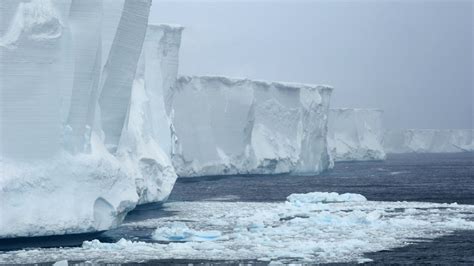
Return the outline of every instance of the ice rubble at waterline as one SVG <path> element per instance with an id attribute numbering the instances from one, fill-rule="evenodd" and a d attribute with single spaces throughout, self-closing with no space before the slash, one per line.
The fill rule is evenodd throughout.
<path id="1" fill-rule="evenodd" d="M 474 207 L 470 205 L 445 204 L 414 202 L 380 202 L 368 201 L 363 195 L 314 192 L 306 194 L 294 194 L 289 196 L 286 202 L 173 202 L 165 203 L 164 207 L 169 211 L 175 212 L 175 216 L 152 219 L 122 224 L 122 227 L 139 230 L 154 229 L 151 233 L 153 238 L 167 243 L 157 243 L 134 241 L 123 239 L 115 243 L 102 243 L 98 240 L 86 241 L 79 248 L 60 248 L 24 250 L 0 253 L 0 263 L 22 263 L 64 260 L 98 262 L 139 262 L 164 259 L 211 260 L 249 260 L 270 261 L 279 263 L 298 262 L 323 263 L 368 261 L 364 253 L 389 249 L 448 234 L 455 230 L 474 230 Z"/>

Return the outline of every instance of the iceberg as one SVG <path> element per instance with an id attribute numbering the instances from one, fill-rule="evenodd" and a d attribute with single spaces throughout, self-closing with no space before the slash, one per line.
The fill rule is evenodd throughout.
<path id="1" fill-rule="evenodd" d="M 176 178 L 170 159 L 170 120 L 163 119 L 162 126 L 148 127 L 150 121 L 159 120 L 166 114 L 164 86 L 169 87 L 177 70 L 177 58 L 171 59 L 165 56 L 151 56 L 154 52 L 166 55 L 170 46 L 148 36 L 162 36 L 150 33 L 147 26 L 151 0 L 94 1 L 89 0 L 56 1 L 50 0 L 0 1 L 0 184 L 0 238 L 80 233 L 105 230 L 118 226 L 128 211 L 138 204 L 167 199 Z M 153 73 L 145 74 L 144 69 L 166 76 L 160 80 L 153 80 Z M 178 55 L 179 38 L 178 45 L 169 51 L 170 57 Z M 144 64 L 143 53 L 148 53 Z M 156 109 L 157 118 L 150 108 Z"/>
<path id="2" fill-rule="evenodd" d="M 312 174 L 319 173 L 329 167 L 329 156 L 327 150 L 327 115 L 332 88 L 324 86 L 258 81 L 214 76 L 192 77 L 185 76 L 178 78 L 172 97 L 172 119 L 177 139 L 174 145 L 172 159 L 178 176 L 183 177 L 238 174 L 275 174 L 279 173 Z"/>
<path id="3" fill-rule="evenodd" d="M 374 160 L 384 160 L 386 156 L 383 146 L 383 140 L 382 117 L 383 111 L 376 109 L 360 109 L 342 108 L 340 109 L 332 109 L 329 111 L 328 128 L 328 143 L 331 155 L 334 161 L 351 161 Z"/>
<path id="4" fill-rule="evenodd" d="M 470 152 L 474 151 L 474 145 L 473 141 L 474 129 L 448 129 L 444 130 L 440 129 L 408 129 L 404 130 L 387 130 L 385 134 L 384 145 L 385 150 L 389 153 L 440 153 L 463 152 Z"/>

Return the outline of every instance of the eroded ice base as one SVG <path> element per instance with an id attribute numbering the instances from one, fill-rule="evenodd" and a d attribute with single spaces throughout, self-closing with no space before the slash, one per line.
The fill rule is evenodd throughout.
<path id="1" fill-rule="evenodd" d="M 87 241 L 80 248 L 43 249 L 23 250 L 4 253 L 0 253 L 0 263 L 24 263 L 67 260 L 98 262 L 132 262 L 165 259 L 218 260 L 257 260 L 279 262 L 313 262 L 317 263 L 367 261 L 363 254 L 402 246 L 418 241 L 430 239 L 444 235 L 456 230 L 474 230 L 474 206 L 470 205 L 424 203 L 418 202 L 383 202 L 367 201 L 362 195 L 350 194 L 309 193 L 289 196 L 286 202 L 275 203 L 235 202 L 170 202 L 165 204 L 166 210 L 176 212 L 176 216 L 141 221 L 121 225 L 130 229 L 156 229 L 152 237 L 161 241 L 169 239 L 170 243 L 154 243 L 136 242 L 123 239 L 115 243 L 102 243 L 97 240 Z"/>

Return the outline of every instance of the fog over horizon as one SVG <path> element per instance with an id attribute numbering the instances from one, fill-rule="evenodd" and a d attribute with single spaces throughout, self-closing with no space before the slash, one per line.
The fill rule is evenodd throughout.
<path id="1" fill-rule="evenodd" d="M 386 128 L 473 128 L 474 121 L 473 114 L 473 1 L 467 1 L 237 1 L 164 1 L 154 0 L 149 23 L 166 23 L 179 24 L 185 27 L 181 46 L 179 71 L 181 75 L 219 75 L 257 79 L 332 85 L 335 89 L 331 101 L 331 107 L 380 108 L 384 110 L 384 123 Z"/>

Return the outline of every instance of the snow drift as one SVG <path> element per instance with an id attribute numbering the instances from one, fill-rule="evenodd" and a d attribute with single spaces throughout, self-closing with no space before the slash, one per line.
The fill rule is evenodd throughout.
<path id="1" fill-rule="evenodd" d="M 68 1 L 33 0 L 29 1 L 0 1 L 0 133 L 0 238 L 88 232 L 108 229 L 119 224 L 127 212 L 140 203 L 164 200 L 169 194 L 176 178 L 169 156 L 170 140 L 161 143 L 170 133 L 170 126 L 148 126 L 153 121 L 160 120 L 169 113 L 164 107 L 163 90 L 176 75 L 179 38 L 166 39 L 147 26 L 151 0 L 76 0 Z M 177 44 L 166 58 L 168 43 L 157 42 L 157 37 Z M 162 79 L 154 79 L 152 73 L 146 73 L 145 69 L 163 75 Z M 140 58 L 146 52 L 147 62 Z"/>
<path id="2" fill-rule="evenodd" d="M 383 133 L 381 119 L 383 111 L 375 109 L 356 109 L 344 108 L 342 109 L 332 109 L 329 111 L 328 128 L 328 144 L 332 158 L 336 161 L 349 161 L 372 160 L 384 160 L 386 156 L 382 145 Z"/>
<path id="3" fill-rule="evenodd" d="M 413 152 L 420 153 L 441 153 L 474 151 L 473 135 L 474 131 L 473 129 L 450 129 L 446 130 L 434 129 L 409 129 L 405 130 L 388 130 L 385 135 L 384 146 L 387 153 L 409 153 Z"/>
<path id="4" fill-rule="evenodd" d="M 208 77 L 179 77 L 172 99 L 172 106 L 174 110 L 173 123 L 178 139 L 174 149 L 173 162 L 178 176 L 188 177 L 193 176 L 237 174 L 318 173 L 329 167 L 326 136 L 327 130 L 327 113 L 332 89 L 324 86 L 293 84 L 206 76 Z"/>

